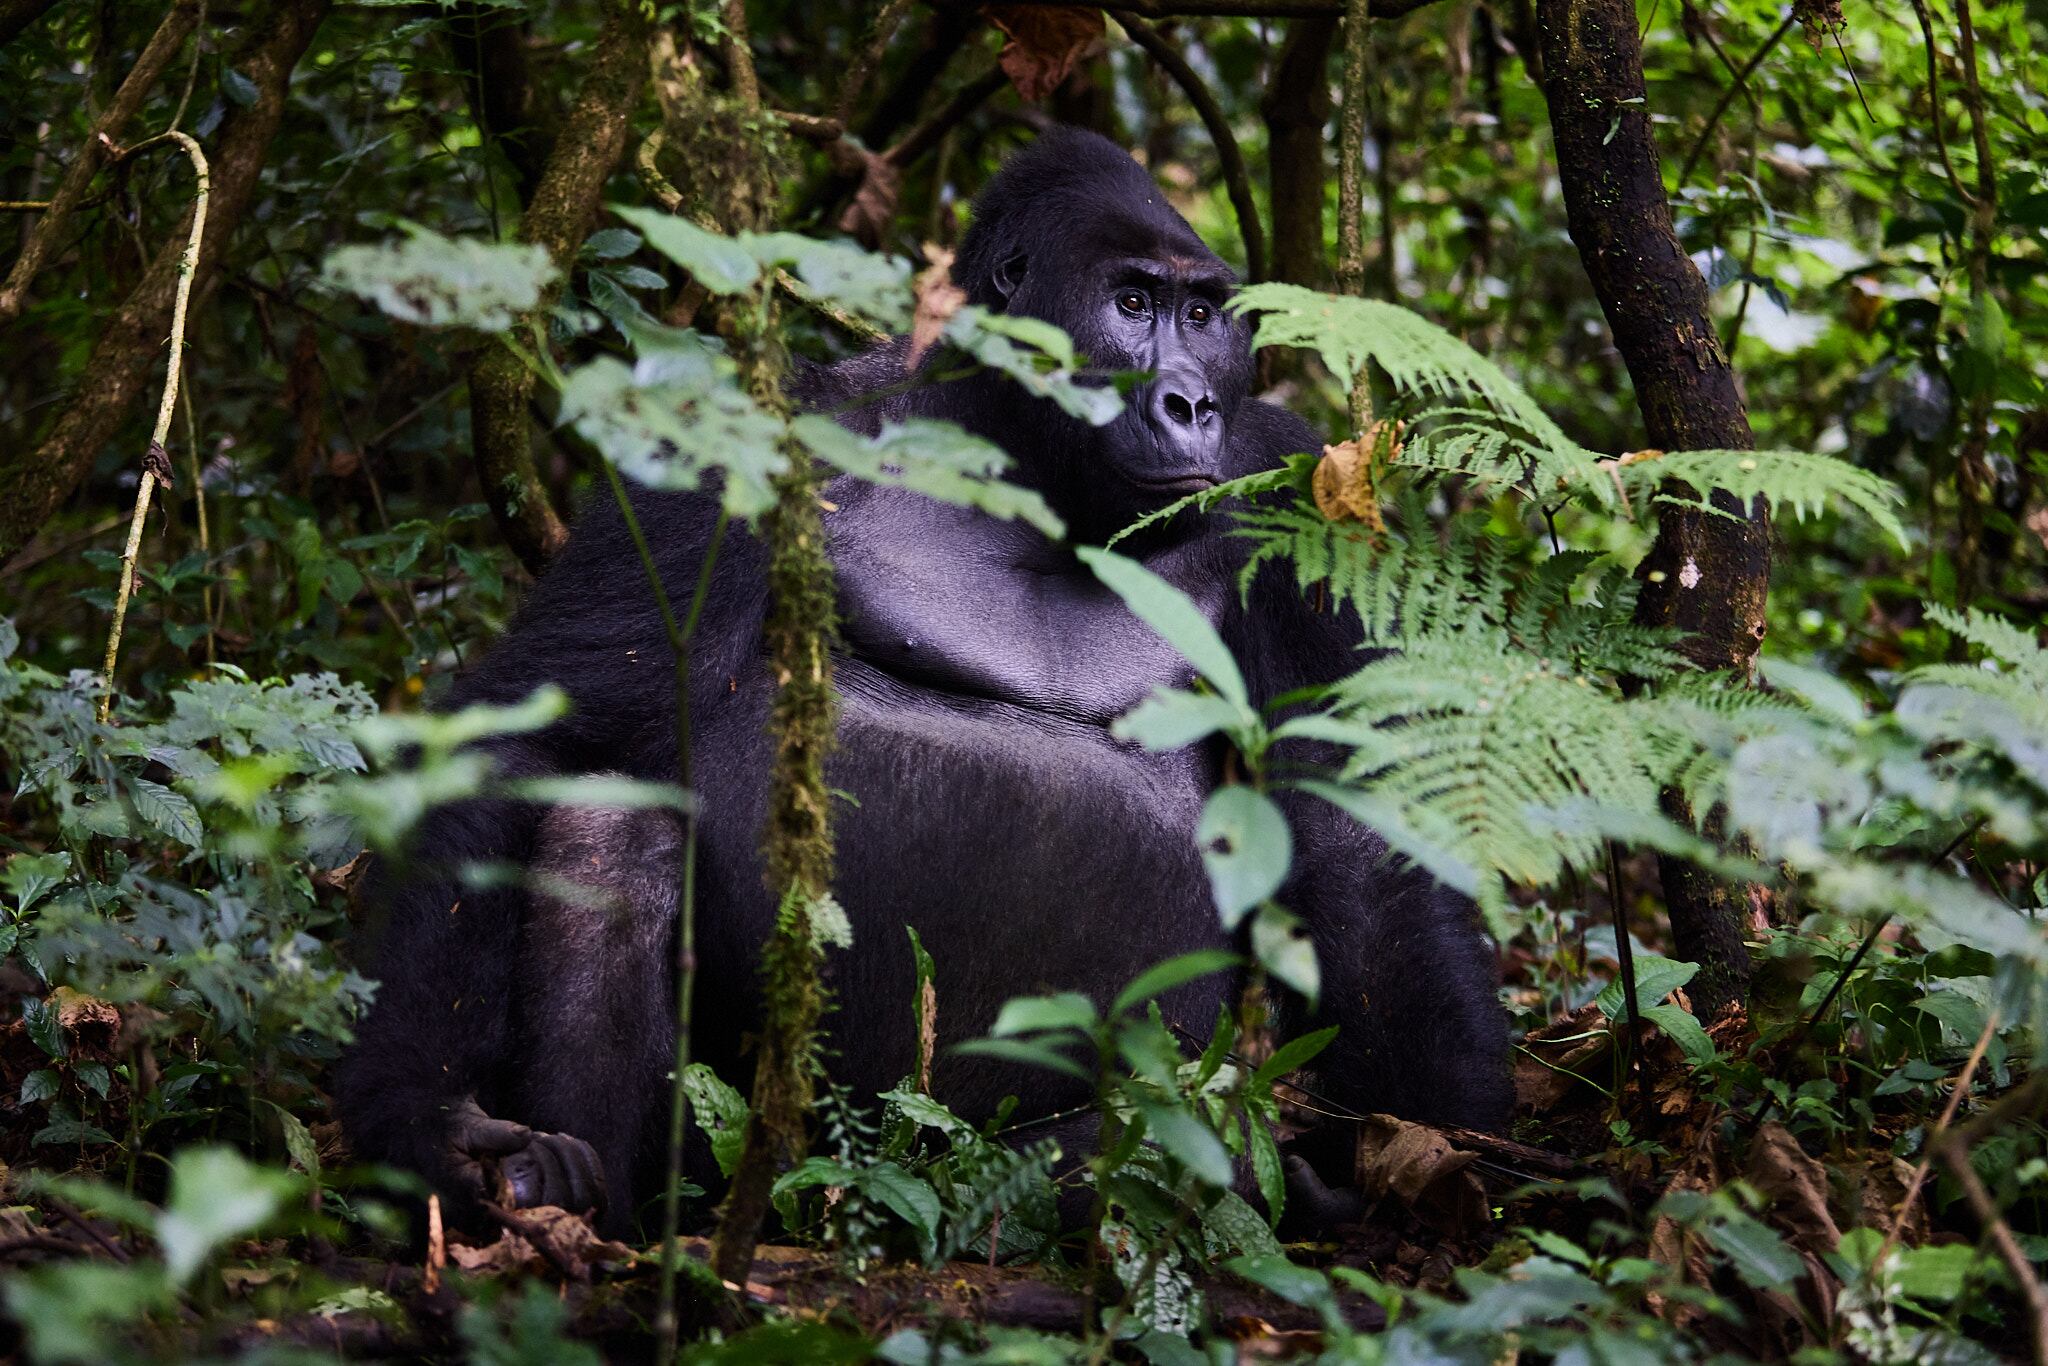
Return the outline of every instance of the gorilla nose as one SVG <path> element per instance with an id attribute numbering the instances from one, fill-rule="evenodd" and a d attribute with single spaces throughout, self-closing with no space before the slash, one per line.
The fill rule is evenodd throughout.
<path id="1" fill-rule="evenodd" d="M 1150 402 L 1151 416 L 1158 435 L 1196 469 L 1206 472 L 1221 447 L 1223 422 L 1218 404 L 1208 387 L 1197 378 L 1163 373 L 1155 383 Z"/>
<path id="2" fill-rule="evenodd" d="M 1185 429 L 1196 430 L 1208 428 L 1217 421 L 1218 409 L 1213 397 L 1200 386 L 1162 380 L 1158 386 L 1155 408 L 1167 430 Z"/>

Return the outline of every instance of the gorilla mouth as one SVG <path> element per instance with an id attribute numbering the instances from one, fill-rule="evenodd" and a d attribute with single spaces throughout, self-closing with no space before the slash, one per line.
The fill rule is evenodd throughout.
<path id="1" fill-rule="evenodd" d="M 1188 473 L 1131 480 L 1139 487 L 1148 491 L 1172 494 L 1176 496 L 1188 496 L 1217 486 L 1220 480 L 1206 473 Z"/>

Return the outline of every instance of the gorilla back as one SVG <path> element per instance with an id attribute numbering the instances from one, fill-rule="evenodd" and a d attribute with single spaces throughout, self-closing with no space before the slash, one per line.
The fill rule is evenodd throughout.
<path id="1" fill-rule="evenodd" d="M 830 954 L 832 1070 L 862 1097 L 896 1084 L 913 1066 L 911 926 L 939 967 L 939 1097 L 974 1121 L 1015 1093 L 1021 1119 L 1050 1114 L 1080 1099 L 1070 1079 L 947 1054 L 942 1045 L 983 1032 L 1010 995 L 1077 989 L 1104 1003 L 1145 965 L 1197 947 L 1225 946 L 1193 836 L 1200 806 L 1221 778 L 1223 754 L 1206 745 L 1158 756 L 1113 739 L 1108 724 L 1158 685 L 1186 683 L 1187 667 L 1061 546 L 1022 526 L 842 479 L 827 494 L 845 649 L 834 665 L 843 709 L 829 781 L 856 799 L 837 808 L 838 896 L 853 926 L 852 948 Z M 678 836 L 666 815 L 556 809 L 493 798 L 436 810 L 414 837 L 422 858 L 378 869 L 370 892 L 388 915 L 377 999 L 337 1080 L 342 1118 L 359 1153 L 422 1170 L 462 1215 L 496 1166 L 516 1202 L 604 1206 L 607 1229 L 625 1231 L 657 1186 L 671 1053 Z M 863 431 L 909 415 L 947 417 L 1000 444 L 1080 537 L 1094 538 L 1192 489 L 1268 467 L 1317 443 L 1298 418 L 1250 398 L 1247 329 L 1223 308 L 1233 279 L 1127 155 L 1094 135 L 1060 131 L 1014 157 L 978 198 L 955 278 L 974 301 L 1055 322 L 1100 369 L 1152 372 L 1115 424 L 1092 429 L 991 375 L 898 392 L 909 352 L 902 339 L 798 378 L 796 396 Z M 1323 967 L 1322 1018 L 1294 1003 L 1287 1023 L 1343 1027 L 1320 1067 L 1327 1092 L 1351 1106 L 1485 1129 L 1505 1123 L 1509 1091 L 1495 964 L 1469 904 L 1385 859 L 1382 842 L 1330 806 L 1288 793 L 1297 868 L 1279 899 L 1305 920 Z M 603 503 L 587 514 L 498 647 L 456 685 L 449 704 L 516 701 L 547 681 L 567 689 L 573 711 L 542 734 L 487 741 L 500 774 L 674 773 L 675 741 L 668 647 L 619 513 Z M 692 659 L 693 760 L 701 801 L 696 1054 L 733 1080 L 758 1013 L 757 959 L 777 906 L 758 857 L 768 766 L 763 547 L 736 529 L 719 557 Z M 1311 610 L 1285 575 L 1262 572 L 1246 602 L 1234 590 L 1243 552 L 1212 518 L 1181 516 L 1133 552 L 1192 597 L 1222 632 L 1261 702 L 1355 668 L 1356 624 Z M 707 497 L 642 493 L 634 500 L 672 594 L 689 592 L 710 543 L 717 509 Z M 510 862 L 586 885 L 595 899 L 459 885 L 454 870 L 476 861 Z M 1212 976 L 1163 999 L 1168 1018 L 1203 1036 L 1236 984 Z"/>

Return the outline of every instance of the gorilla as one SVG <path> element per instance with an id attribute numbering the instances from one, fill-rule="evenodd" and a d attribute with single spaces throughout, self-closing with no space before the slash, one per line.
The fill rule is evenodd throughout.
<path id="1" fill-rule="evenodd" d="M 1219 741 L 1156 755 L 1113 737 L 1109 724 L 1159 686 L 1186 685 L 1189 668 L 1061 545 L 1024 526 L 842 477 L 825 491 L 842 626 L 839 739 L 827 780 L 838 790 L 836 895 L 853 927 L 852 948 L 828 954 L 832 1077 L 863 1098 L 897 1084 L 914 1066 L 912 926 L 937 963 L 940 1043 L 934 1094 L 976 1124 L 1014 1094 L 1017 1120 L 1054 1116 L 1086 1099 L 1074 1079 L 944 1049 L 985 1032 L 1008 997 L 1075 989 L 1103 1003 L 1147 965 L 1191 950 L 1234 947 L 1215 914 L 1193 830 L 1229 759 Z M 357 1154 L 420 1171 L 463 1218 L 495 1168 L 518 1203 L 602 1208 L 606 1231 L 625 1232 L 660 1188 L 669 1090 L 680 835 L 672 815 L 556 806 L 492 796 L 436 809 L 414 833 L 414 858 L 380 867 L 367 891 L 386 924 L 372 973 L 382 985 L 335 1080 L 338 1111 Z M 1127 154 L 1096 135 L 1063 129 L 1013 156 L 977 198 L 953 276 L 974 304 L 1059 324 L 1098 370 L 1149 373 L 1115 423 L 1095 429 L 990 373 L 904 388 L 909 342 L 899 338 L 793 381 L 795 398 L 865 433 L 914 415 L 950 419 L 995 443 L 1084 543 L 1190 492 L 1267 468 L 1319 443 L 1298 417 L 1249 396 L 1249 327 L 1226 308 L 1235 280 Z M 1321 1008 L 1282 1002 L 1285 1027 L 1342 1026 L 1317 1066 L 1323 1092 L 1352 1108 L 1486 1130 L 1505 1125 L 1510 1097 L 1497 967 L 1470 903 L 1394 860 L 1374 834 L 1316 798 L 1284 793 L 1296 860 L 1278 900 L 1301 917 L 1322 965 Z M 459 679 L 445 705 L 518 702 L 544 682 L 566 689 L 572 710 L 544 731 L 482 741 L 502 779 L 612 772 L 663 781 L 676 771 L 671 654 L 621 515 L 600 499 L 489 654 Z M 693 646 L 691 720 L 700 823 L 694 1056 L 737 1081 L 759 1016 L 758 956 L 778 910 L 759 858 L 769 760 L 763 545 L 735 527 L 719 557 Z M 1185 513 L 1122 547 L 1191 596 L 1226 638 L 1259 702 L 1341 677 L 1360 663 L 1357 621 L 1311 607 L 1284 570 L 1263 571 L 1241 599 L 1235 584 L 1248 550 L 1220 518 Z M 639 491 L 634 503 L 672 596 L 687 601 L 717 522 L 714 496 Z M 1201 1038 L 1242 985 L 1219 973 L 1162 997 L 1166 1021 Z M 463 884 L 456 870 L 481 861 L 549 874 L 520 886 Z M 564 878 L 596 895 L 556 896 Z"/>

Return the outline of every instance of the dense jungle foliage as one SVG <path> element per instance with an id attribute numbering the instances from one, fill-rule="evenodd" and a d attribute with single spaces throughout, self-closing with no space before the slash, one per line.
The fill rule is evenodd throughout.
<path id="1" fill-rule="evenodd" d="M 181 0 L 165 5 L 0 0 L 0 1343 L 31 1362 L 348 1359 L 817 1361 L 2048 1362 L 2048 931 L 2048 52 L 2040 0 L 1132 0 L 1126 5 L 600 0 Z M 1098 422 L 1120 404 L 1058 330 L 963 305 L 944 273 L 974 191 L 1052 122 L 1091 126 L 1133 150 L 1173 204 L 1244 277 L 1264 391 L 1311 419 L 1331 445 L 1198 498 L 1319 601 L 1351 604 L 1380 653 L 1283 716 L 1252 707 L 1238 664 L 1197 610 L 1113 546 L 1079 554 L 1196 673 L 1123 718 L 1118 735 L 1157 750 L 1224 736 L 1237 757 L 1198 831 L 1217 906 L 1259 979 L 1314 994 L 1317 960 L 1278 893 L 1295 853 L 1272 794 L 1298 788 L 1346 809 L 1481 907 L 1500 945 L 1517 1044 L 1515 1129 L 1488 1136 L 1330 1111 L 1313 1084 L 1322 1035 L 1269 1038 L 1255 992 L 1207 1038 L 1175 1038 L 1149 1004 L 1225 958 L 1165 961 L 1112 1000 L 1020 995 L 975 1048 L 1085 1077 L 1104 1125 L 1095 1155 L 958 1119 L 924 1067 L 879 1099 L 831 1089 L 807 1070 L 830 1041 L 835 924 L 822 829 L 786 820 L 768 835 L 786 912 L 763 958 L 772 1008 L 761 1078 L 678 1067 L 674 1100 L 738 1188 L 790 1095 L 803 1161 L 765 1166 L 766 1241 L 685 1189 L 626 1246 L 563 1210 L 509 1211 L 494 1243 L 407 1230 L 418 1178 L 354 1161 L 328 1109 L 327 1070 L 371 997 L 354 886 L 430 807 L 492 786 L 466 741 L 547 723 L 558 695 L 488 712 L 428 709 L 495 634 L 590 500 L 708 484 L 769 539 L 790 641 L 817 643 L 825 566 L 796 552 L 824 468 L 1060 529 L 989 446 L 936 422 L 858 436 L 780 400 L 790 354 L 829 359 L 902 331 Z M 1335 1125 L 1355 1149 L 1359 1203 L 1304 1242 L 1282 1223 L 1290 1140 Z M 947 965 L 923 954 L 903 1030 L 929 1039 L 947 1008 Z M 793 690 L 774 721 L 786 738 L 830 727 L 829 692 Z M 1341 760 L 1313 773 L 1268 760 L 1288 735 L 1327 741 Z M 642 783 L 583 795 L 695 809 L 679 786 Z M 1090 1191 L 1087 1227 L 1060 1228 L 1058 1187 Z"/>

